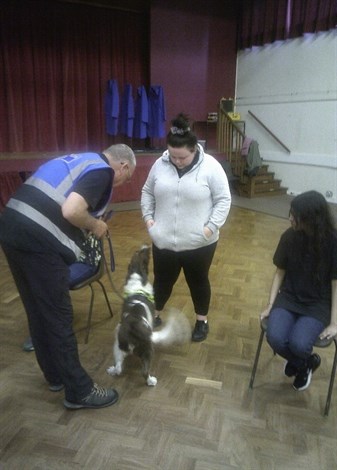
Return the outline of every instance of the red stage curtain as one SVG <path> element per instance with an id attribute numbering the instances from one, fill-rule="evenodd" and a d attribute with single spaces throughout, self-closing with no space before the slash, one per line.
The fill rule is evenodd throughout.
<path id="1" fill-rule="evenodd" d="M 277 40 L 284 40 L 288 38 L 300 37 L 305 33 L 316 33 L 320 31 L 326 31 L 336 27 L 337 21 L 337 4 L 336 0 L 241 0 L 241 10 L 239 22 L 238 45 L 238 49 L 249 48 L 253 46 L 259 46 L 273 42 Z"/>
<path id="2" fill-rule="evenodd" d="M 1 0 L 0 8 L 0 152 L 63 151 L 100 150 L 113 143 L 105 131 L 104 96 L 108 80 L 117 79 L 121 90 L 126 82 L 135 86 L 148 85 L 148 24 L 149 20 L 147 11 L 120 11 L 86 5 L 40 0 Z"/>
<path id="3" fill-rule="evenodd" d="M 10 197 L 22 183 L 23 181 L 18 172 L 10 172 L 6 173 L 0 173 L 0 212 L 2 212 Z"/>
<path id="4" fill-rule="evenodd" d="M 336 27 L 337 21 L 337 0 L 292 0 L 291 15 L 291 19 L 289 37 L 298 37 L 306 33 L 315 33 L 328 30 Z"/>
<path id="5" fill-rule="evenodd" d="M 286 29 L 287 8 L 288 0 L 271 1 L 269 0 L 249 0 L 243 2 L 239 27 L 238 49 L 242 49 L 250 47 L 253 45 L 262 45 L 266 43 L 270 43 L 276 40 L 285 39 L 286 35 Z"/>

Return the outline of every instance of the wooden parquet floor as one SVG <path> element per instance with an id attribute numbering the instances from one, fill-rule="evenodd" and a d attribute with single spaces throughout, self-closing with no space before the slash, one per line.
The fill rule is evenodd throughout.
<path id="1" fill-rule="evenodd" d="M 157 347 L 152 371 L 158 377 L 158 386 L 151 388 L 146 386 L 140 374 L 137 358 L 127 358 L 125 372 L 118 378 L 109 377 L 104 370 L 112 363 L 113 330 L 118 321 L 121 301 L 109 285 L 107 275 L 104 279 L 115 314 L 110 320 L 103 297 L 97 288 L 92 329 L 88 345 L 84 344 L 84 331 L 77 333 L 81 362 L 99 384 L 116 387 L 120 395 L 120 401 L 112 407 L 99 410 L 68 411 L 62 406 L 63 393 L 50 393 L 35 360 L 34 353 L 23 353 L 22 344 L 27 335 L 26 318 L 2 252 L 0 256 L 1 277 L 0 282 L 0 366 L 0 470 L 90 469 L 109 470 L 227 470 L 231 469 L 266 470 L 300 469 L 311 470 L 337 468 L 337 390 L 333 395 L 329 418 L 323 418 L 323 413 L 334 347 L 320 351 L 323 363 L 314 376 L 310 389 L 298 394 L 292 389 L 291 381 L 282 375 L 283 361 L 273 355 L 267 344 L 263 344 L 254 390 L 249 390 L 248 386 L 259 333 L 258 315 L 266 302 L 273 271 L 272 256 L 280 235 L 288 226 L 289 221 L 252 211 L 233 207 L 220 239 L 211 271 L 213 291 L 210 313 L 210 334 L 206 341 L 167 348 Z M 139 210 L 116 213 L 110 223 L 116 261 L 116 271 L 112 277 L 117 290 L 121 292 L 131 252 L 149 240 Z M 194 324 L 194 312 L 184 279 L 180 277 L 168 305 L 180 309 Z M 89 290 L 72 292 L 76 331 L 84 327 L 89 299 Z"/>

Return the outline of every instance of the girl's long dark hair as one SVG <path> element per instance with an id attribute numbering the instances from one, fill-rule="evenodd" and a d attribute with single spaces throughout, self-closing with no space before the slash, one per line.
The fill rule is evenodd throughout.
<path id="1" fill-rule="evenodd" d="M 327 249 L 335 232 L 334 221 L 328 204 L 323 195 L 316 191 L 312 190 L 301 194 L 297 196 L 292 200 L 290 208 L 290 213 L 294 218 L 297 230 L 301 231 L 305 236 L 303 241 L 306 248 L 313 256 L 315 267 L 314 277 L 319 281 L 319 273 L 321 266 L 328 263 L 327 254 Z"/>

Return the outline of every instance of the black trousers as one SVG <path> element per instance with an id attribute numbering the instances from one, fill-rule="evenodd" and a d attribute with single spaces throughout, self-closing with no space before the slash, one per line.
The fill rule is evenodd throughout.
<path id="1" fill-rule="evenodd" d="M 152 248 L 154 269 L 154 289 L 156 310 L 161 311 L 164 307 L 172 292 L 173 287 L 179 276 L 182 268 L 190 292 L 196 314 L 203 315 L 207 315 L 208 313 L 211 296 L 211 289 L 209 279 L 209 271 L 214 255 L 217 243 L 212 244 L 198 249 L 176 252 L 164 249 L 158 249 L 154 244 Z"/>
<path id="2" fill-rule="evenodd" d="M 1 244 L 3 249 L 27 314 L 30 332 L 37 360 L 46 380 L 50 383 L 55 384 L 63 383 L 65 387 L 65 396 L 67 400 L 76 402 L 89 394 L 93 385 L 93 381 L 81 365 L 79 358 L 77 342 L 73 329 L 73 312 L 69 290 L 69 268 L 62 258 L 56 253 L 40 253 L 17 250 L 5 244 Z"/>

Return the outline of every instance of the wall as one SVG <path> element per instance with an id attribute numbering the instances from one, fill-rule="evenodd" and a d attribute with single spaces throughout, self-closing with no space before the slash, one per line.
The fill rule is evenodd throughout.
<path id="1" fill-rule="evenodd" d="M 150 76 L 152 85 L 163 85 L 166 103 L 167 129 L 172 118 L 181 111 L 189 114 L 194 120 L 201 121 L 206 120 L 208 112 L 216 112 L 219 101 L 223 97 L 234 96 L 235 89 L 236 59 L 235 41 L 236 37 L 236 21 L 235 2 L 196 0 L 192 2 L 184 0 L 179 1 L 153 0 L 151 11 L 151 60 Z"/>
<path id="2" fill-rule="evenodd" d="M 246 122 L 246 134 L 258 141 L 261 155 L 270 168 L 288 189 L 288 193 L 297 194 L 310 189 L 315 189 L 326 195 L 331 202 L 337 202 L 337 30 L 310 36 L 239 52 L 238 56 L 236 108 Z M 290 154 L 274 139 L 247 113 L 250 109 L 290 150 Z"/>
<path id="3" fill-rule="evenodd" d="M 87 0 L 89 4 L 96 3 L 101 7 L 115 5 L 142 11 L 151 7 L 150 18 L 151 26 L 149 74 L 151 85 L 162 85 L 165 93 L 167 124 L 167 132 L 171 120 L 179 111 L 187 112 L 195 121 L 206 121 L 207 113 L 217 111 L 217 106 L 221 97 L 234 96 L 236 69 L 236 0 L 195 0 L 191 2 L 187 0 L 126 0 Z M 150 168 L 149 161 L 140 154 L 137 155 L 138 163 L 135 178 L 135 184 L 116 189 L 114 196 L 115 202 L 123 201 L 138 200 L 140 196 L 140 189 Z M 204 125 L 197 126 L 198 139 L 204 139 L 207 132 L 207 149 L 215 149 L 215 126 Z M 14 170 L 31 171 L 35 169 L 37 162 L 16 160 Z M 13 186 L 21 182 L 15 176 L 12 186 L 2 184 L 6 201 Z M 0 170 L 5 173 L 12 171 L 5 155 Z M 135 148 L 137 144 L 128 140 L 127 143 Z M 165 148 L 165 138 L 158 145 Z M 9 182 L 9 174 L 4 175 Z"/>

